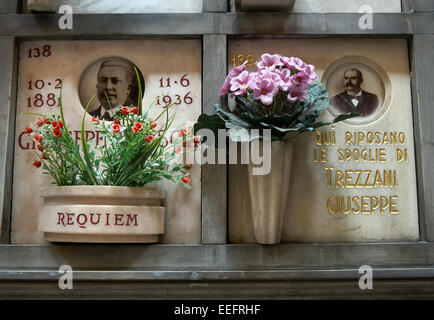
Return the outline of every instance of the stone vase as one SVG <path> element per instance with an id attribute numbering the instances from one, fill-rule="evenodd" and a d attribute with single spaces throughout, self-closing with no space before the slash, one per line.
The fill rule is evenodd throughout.
<path id="1" fill-rule="evenodd" d="M 165 217 L 165 191 L 147 188 L 143 188 L 108 186 L 60 186 L 55 187 L 41 187 L 41 203 L 39 217 L 39 230 L 43 232 L 46 240 L 56 242 L 116 243 L 154 243 L 159 241 L 159 235 L 164 233 Z"/>
<path id="2" fill-rule="evenodd" d="M 285 142 L 273 141 L 271 144 L 271 168 L 269 173 L 265 175 L 252 175 L 253 168 L 256 167 L 251 160 L 248 166 L 249 172 L 248 178 L 252 212 L 251 212 L 255 238 L 257 243 L 264 244 L 275 244 L 280 243 L 286 213 L 293 155 L 293 144 Z M 261 144 L 260 150 L 263 148 Z"/>

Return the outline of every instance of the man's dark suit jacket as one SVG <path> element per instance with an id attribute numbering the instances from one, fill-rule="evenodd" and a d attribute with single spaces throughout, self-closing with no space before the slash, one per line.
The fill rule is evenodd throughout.
<path id="1" fill-rule="evenodd" d="M 113 121 L 113 118 L 100 119 L 102 118 L 100 116 L 101 112 L 101 108 L 103 108 L 103 107 L 101 104 L 97 109 L 91 112 L 89 112 L 90 115 L 101 120 Z M 116 113 L 119 115 L 122 113 L 119 111 Z"/>
<path id="2" fill-rule="evenodd" d="M 351 96 L 345 91 L 331 98 L 331 100 L 336 110 L 340 113 L 344 113 L 355 112 L 361 114 L 359 115 L 365 117 L 371 115 L 377 108 L 378 104 L 378 100 L 377 95 L 364 91 L 363 90 L 361 96 L 355 97 Z M 350 101 L 354 98 L 359 100 L 357 107 Z"/>

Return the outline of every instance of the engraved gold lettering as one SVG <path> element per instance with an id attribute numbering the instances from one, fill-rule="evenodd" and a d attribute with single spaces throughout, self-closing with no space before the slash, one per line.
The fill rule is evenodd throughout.
<path id="1" fill-rule="evenodd" d="M 343 188 L 344 188 L 344 184 L 343 180 L 344 176 L 343 172 L 340 170 L 336 170 L 335 173 L 335 187 L 338 188 L 339 186 L 339 185 Z"/>
<path id="2" fill-rule="evenodd" d="M 370 198 L 371 214 L 374 214 L 374 210 L 378 208 L 379 204 L 378 198 L 374 196 L 371 196 Z"/>
<path id="3" fill-rule="evenodd" d="M 327 201 L 327 206 L 328 210 L 331 214 L 335 214 L 337 213 L 336 208 L 336 203 L 332 201 L 337 199 L 335 198 L 337 197 L 332 196 L 334 197 L 330 197 Z"/>
<path id="4" fill-rule="evenodd" d="M 358 174 L 357 179 L 355 185 L 356 188 L 362 188 L 365 187 L 361 184 L 360 183 L 363 171 L 361 170 L 355 170 L 355 173 Z"/>
<path id="5" fill-rule="evenodd" d="M 346 132 L 346 145 L 353 145 L 353 134 L 352 136 L 351 132 Z"/>
<path id="6" fill-rule="evenodd" d="M 381 175 L 379 170 L 376 170 L 373 186 L 376 188 L 379 186 L 382 187 L 384 186 L 382 179 L 381 180 Z"/>
<path id="7" fill-rule="evenodd" d="M 360 200 L 360 197 L 356 196 L 355 196 L 352 198 L 353 206 L 352 212 L 355 214 L 356 214 L 360 213 L 360 209 L 361 209 L 359 204 Z"/>
<path id="8" fill-rule="evenodd" d="M 352 176 L 353 172 L 353 170 L 345 170 L 345 179 L 346 187 L 349 188 L 354 188 L 354 186 L 351 182 L 353 178 Z"/>
<path id="9" fill-rule="evenodd" d="M 368 210 L 367 207 L 368 205 L 369 207 L 369 203 L 368 203 L 364 201 L 368 201 L 369 197 L 370 196 L 362 196 L 361 198 L 361 202 L 362 214 L 369 214 L 370 212 L 369 208 Z"/>
<path id="10" fill-rule="evenodd" d="M 394 208 L 397 206 L 397 203 L 394 201 L 398 199 L 398 196 L 391 196 L 390 199 L 390 213 L 393 214 L 399 214 L 399 210 Z"/>
<path id="11" fill-rule="evenodd" d="M 383 196 L 380 196 L 380 214 L 384 214 L 384 210 L 388 207 L 388 201 L 387 197 Z"/>
<path id="12" fill-rule="evenodd" d="M 331 188 L 331 171 L 335 169 L 334 168 L 333 166 L 326 166 L 324 167 L 327 172 L 327 178 L 328 184 L 328 188 Z"/>
<path id="13" fill-rule="evenodd" d="M 365 181 L 364 187 L 366 188 L 370 188 L 374 185 L 371 184 L 368 184 L 368 182 L 370 179 L 372 175 L 372 170 L 364 170 L 364 172 L 368 174 L 368 175 Z"/>

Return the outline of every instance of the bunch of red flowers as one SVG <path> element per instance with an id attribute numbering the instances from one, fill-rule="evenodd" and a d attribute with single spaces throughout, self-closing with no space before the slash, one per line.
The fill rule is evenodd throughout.
<path id="1" fill-rule="evenodd" d="M 187 146 L 199 147 L 200 138 L 193 136 L 191 129 L 182 129 L 173 131 L 169 139 L 166 138 L 171 122 L 161 123 L 159 128 L 157 122 L 139 114 L 139 107 L 121 107 L 119 113 L 115 114 L 113 121 L 105 121 L 93 117 L 90 122 L 101 131 L 104 142 L 104 147 L 98 147 L 96 151 L 91 151 L 91 144 L 82 136 L 81 146 L 74 140 L 64 124 L 60 116 L 49 116 L 40 118 L 33 124 L 25 128 L 24 132 L 29 134 L 37 142 L 38 158 L 32 163 L 37 168 L 41 167 L 50 173 L 59 185 L 91 184 L 141 186 L 149 182 L 164 179 L 190 184 L 191 180 L 188 176 L 192 165 L 171 165 L 175 158 L 185 153 Z M 84 131 L 84 121 L 81 130 Z"/>

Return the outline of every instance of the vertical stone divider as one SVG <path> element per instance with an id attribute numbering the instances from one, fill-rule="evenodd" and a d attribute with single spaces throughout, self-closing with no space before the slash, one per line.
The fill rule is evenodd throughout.
<path id="1" fill-rule="evenodd" d="M 227 12 L 228 6 L 228 0 L 203 0 L 203 12 Z"/>
<path id="2" fill-rule="evenodd" d="M 434 92 L 431 85 L 434 81 L 434 57 L 432 54 L 434 50 L 434 35 L 415 35 L 413 39 L 412 62 L 412 88 L 415 138 L 415 149 L 417 165 L 417 179 L 421 240 L 428 241 L 434 241 L 434 204 L 432 199 L 434 192 L 434 130 L 432 123 L 434 116 Z"/>
<path id="3" fill-rule="evenodd" d="M 2 76 L 0 80 L 0 172 L 0 243 L 9 243 L 10 239 L 11 206 L 12 204 L 12 177 L 13 167 L 15 127 L 16 90 L 18 52 L 15 37 L 11 36 L 0 37 L 0 72 Z"/>
<path id="4" fill-rule="evenodd" d="M 402 0 L 401 5 L 402 3 L 402 12 L 433 12 L 434 10 L 434 2 L 431 0 Z"/>
<path id="5" fill-rule="evenodd" d="M 202 244 L 227 244 L 227 164 L 204 164 L 202 167 Z M 214 113 L 214 104 L 218 103 L 218 93 L 220 88 L 226 77 L 227 65 L 227 39 L 226 35 L 203 35 L 203 66 L 202 70 L 203 78 L 202 86 L 203 90 L 203 113 L 210 114 Z"/>

